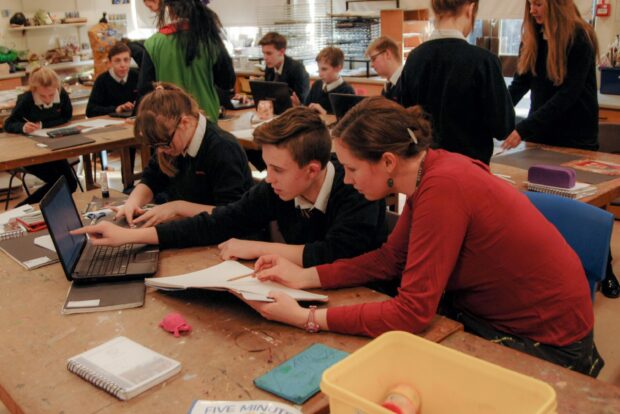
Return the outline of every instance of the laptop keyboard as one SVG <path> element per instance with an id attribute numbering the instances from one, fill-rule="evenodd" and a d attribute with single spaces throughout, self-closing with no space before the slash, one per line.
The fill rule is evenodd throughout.
<path id="1" fill-rule="evenodd" d="M 87 273 L 89 275 L 121 275 L 127 273 L 127 268 L 131 255 L 133 244 L 127 244 L 125 245 L 116 247 L 102 246 L 97 246 Z"/>

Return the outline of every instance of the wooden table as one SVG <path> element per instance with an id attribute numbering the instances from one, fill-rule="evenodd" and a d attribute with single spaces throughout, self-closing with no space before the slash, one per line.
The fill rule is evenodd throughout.
<path id="1" fill-rule="evenodd" d="M 599 207 L 605 207 L 613 200 L 620 196 L 620 175 L 612 179 L 595 185 L 597 189 L 596 193 L 580 200 Z M 540 148 L 561 153 L 575 155 L 586 159 L 606 161 L 620 165 L 620 155 L 593 151 L 582 150 L 570 148 L 546 146 L 528 143 L 525 148 Z M 491 172 L 507 175 L 515 182 L 515 187 L 522 191 L 526 191 L 527 170 L 507 165 L 499 164 L 493 157 L 491 160 Z"/>
<path id="2" fill-rule="evenodd" d="M 150 158 L 149 146 L 143 145 L 133 135 L 133 125 L 126 124 L 121 128 L 115 128 L 109 131 L 104 128 L 95 130 L 85 135 L 95 140 L 95 142 L 54 151 L 36 146 L 36 142 L 21 135 L 16 134 L 0 133 L 0 145 L 3 149 L 0 153 L 0 171 L 8 170 L 52 161 L 61 160 L 104 150 L 120 149 L 121 153 L 122 177 L 124 188 L 128 188 L 136 179 L 130 161 L 130 153 L 129 148 L 133 146 L 141 146 L 141 153 L 142 165 L 147 165 Z M 90 169 L 90 163 L 84 162 L 87 189 L 95 188 Z"/>
<path id="3" fill-rule="evenodd" d="M 69 285 L 59 263 L 32 271 L 26 271 L 4 254 L 0 253 L 0 398 L 12 413 L 116 413 L 122 410 L 133 413 L 185 413 L 194 399 L 222 399 L 235 400 L 262 399 L 279 400 L 274 396 L 257 389 L 252 380 L 316 342 L 351 352 L 368 342 L 366 338 L 327 333 L 309 334 L 299 329 L 268 321 L 230 293 L 197 290 L 179 293 L 165 293 L 148 289 L 144 308 L 86 314 L 60 315 Z M 66 370 L 66 359 L 118 335 L 123 335 L 181 362 L 183 367 L 180 374 L 127 402 L 122 402 Z M 157 276 L 166 276 L 193 271 L 220 262 L 216 248 L 191 248 L 180 250 L 167 250 L 162 253 Z M 330 306 L 363 302 L 386 300 L 385 296 L 365 288 L 354 288 L 328 292 Z M 194 329 L 190 334 L 179 339 L 159 328 L 158 324 L 169 312 L 180 312 Z M 460 324 L 439 316 L 424 336 L 438 342 L 461 328 Z M 305 405 L 304 412 L 320 412 L 326 408 L 327 400 L 319 395 Z M 97 192 L 75 193 L 79 209 Z"/>
<path id="4" fill-rule="evenodd" d="M 248 135 L 249 130 L 254 128 L 254 124 L 252 124 L 251 119 L 256 111 L 253 109 L 235 110 L 230 110 L 226 111 L 227 119 L 221 120 L 218 121 L 218 125 L 223 129 L 231 133 L 236 136 L 239 143 L 244 149 L 259 149 L 258 145 L 254 143 L 250 133 Z M 326 115 L 322 117 L 327 124 L 329 125 L 335 121 L 336 119 L 334 115 Z M 244 134 L 239 134 L 240 130 Z"/>
<path id="5" fill-rule="evenodd" d="M 620 413 L 620 387 L 594 379 L 545 361 L 491 342 L 465 332 L 461 331 L 451 335 L 441 342 L 442 345 L 544 381 L 551 385 L 556 391 L 558 406 L 557 413 L 603 413 L 607 414 Z"/>

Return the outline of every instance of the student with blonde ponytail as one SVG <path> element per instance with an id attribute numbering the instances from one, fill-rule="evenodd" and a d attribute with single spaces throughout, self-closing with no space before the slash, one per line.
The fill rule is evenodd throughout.
<path id="1" fill-rule="evenodd" d="M 372 281 L 400 280 L 397 296 L 386 301 L 318 309 L 302 307 L 283 292 L 272 292 L 273 303 L 248 302 L 264 316 L 314 332 L 321 330 L 357 335 L 377 336 L 386 331 L 399 330 L 418 333 L 427 328 L 437 311 L 441 300 L 446 313 L 462 322 L 467 330 L 483 337 L 586 374 L 596 375 L 603 365 L 593 342 L 593 312 L 587 280 L 578 257 L 551 223 L 542 216 L 524 195 L 507 183 L 493 176 L 485 164 L 458 154 L 428 148 L 431 137 L 430 126 L 417 107 L 406 109 L 382 97 L 366 99 L 351 109 L 332 131 L 335 150 L 345 170 L 345 182 L 351 184 L 369 200 L 379 200 L 394 192 L 408 195 L 405 207 L 387 242 L 376 250 L 354 258 L 303 269 L 278 256 L 263 256 L 256 262 L 255 269 L 260 280 L 273 280 L 295 288 L 335 288 L 362 285 Z"/>
<path id="2" fill-rule="evenodd" d="M 11 114 L 4 123 L 5 132 L 29 135 L 40 128 L 52 128 L 69 122 L 72 117 L 72 106 L 69 96 L 62 86 L 57 74 L 51 69 L 47 67 L 41 67 L 32 71 L 29 77 L 29 91 L 19 95 L 15 106 Z M 74 173 L 66 160 L 59 160 L 25 167 L 28 172 L 46 183 L 19 204 L 27 204 L 38 203 L 53 185 L 59 177 L 64 176 L 72 193 L 77 189 L 77 180 Z"/>
<path id="3" fill-rule="evenodd" d="M 170 220 L 192 216 L 204 211 L 210 211 L 211 206 L 224 205 L 237 200 L 252 186 L 252 179 L 245 153 L 233 136 L 210 121 L 200 112 L 196 101 L 181 89 L 171 84 L 160 83 L 141 102 L 134 128 L 135 136 L 146 140 L 157 151 L 144 171 L 141 182 L 137 185 L 122 208 L 117 213 L 117 219 L 124 215 L 130 224 L 139 224 L 148 227 Z M 166 202 L 146 212 L 141 208 L 153 200 L 159 193 Z"/>
<path id="4" fill-rule="evenodd" d="M 508 148 L 518 145 L 522 140 L 557 146 L 594 150 L 598 150 L 598 108 L 595 69 L 598 52 L 597 40 L 593 29 L 581 16 L 573 0 L 527 0 L 525 4 L 524 20 L 522 32 L 522 42 L 518 63 L 517 72 L 509 90 L 515 106 L 527 92 L 531 90 L 531 106 L 529 116 L 519 123 L 503 145 Z"/>
<path id="5" fill-rule="evenodd" d="M 514 109 L 503 78 L 499 58 L 488 51 L 469 44 L 466 39 L 473 28 L 479 0 L 432 0 L 431 4 L 435 17 L 435 29 L 429 40 L 417 47 L 409 54 L 401 76 L 401 103 L 406 107 L 420 104 L 432 117 L 434 136 L 434 147 L 463 154 L 489 164 L 493 149 L 493 137 L 502 140 L 514 129 Z"/>

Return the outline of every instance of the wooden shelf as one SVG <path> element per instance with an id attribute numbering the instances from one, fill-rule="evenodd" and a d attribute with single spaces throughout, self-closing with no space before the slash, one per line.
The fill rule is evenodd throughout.
<path id="1" fill-rule="evenodd" d="M 381 35 L 388 36 L 392 38 L 397 44 L 401 51 L 401 57 L 403 61 L 411 50 L 421 44 L 424 38 L 424 33 L 428 30 L 429 20 L 429 13 L 428 9 L 407 10 L 397 9 L 393 10 L 381 10 Z"/>
<path id="2" fill-rule="evenodd" d="M 9 27 L 8 30 L 11 31 L 24 31 L 44 29 L 60 28 L 69 27 L 83 26 L 87 24 L 87 22 L 83 22 L 81 23 L 73 23 L 59 24 L 45 25 L 31 26 Z"/>

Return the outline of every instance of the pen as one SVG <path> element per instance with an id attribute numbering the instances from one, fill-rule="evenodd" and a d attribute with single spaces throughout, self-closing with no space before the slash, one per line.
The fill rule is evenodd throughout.
<path id="1" fill-rule="evenodd" d="M 248 274 L 235 277 L 226 280 L 229 281 L 235 281 L 243 278 L 250 277 L 254 277 L 255 275 L 254 271 L 253 273 Z"/>

